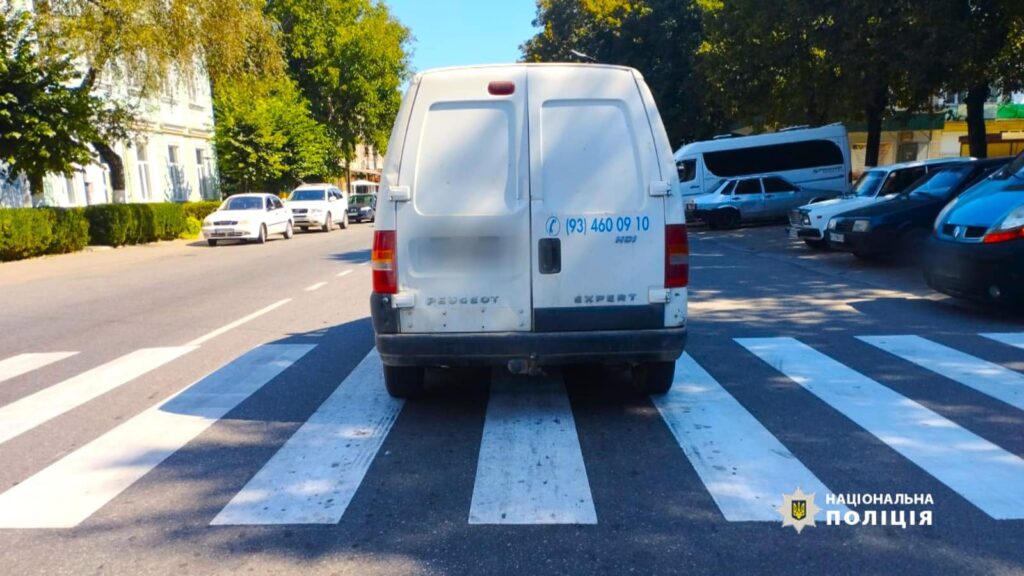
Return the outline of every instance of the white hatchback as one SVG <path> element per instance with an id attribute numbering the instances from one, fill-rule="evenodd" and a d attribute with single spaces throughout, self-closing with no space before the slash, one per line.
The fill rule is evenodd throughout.
<path id="1" fill-rule="evenodd" d="M 293 235 L 293 225 L 290 212 L 278 197 L 272 194 L 256 193 L 254 194 L 240 194 L 229 197 L 216 211 L 207 216 L 202 225 L 202 234 L 210 246 L 216 246 L 220 240 L 236 240 L 243 241 L 254 240 L 259 243 L 265 243 L 268 236 L 272 234 L 282 234 L 285 239 L 290 239 Z"/>

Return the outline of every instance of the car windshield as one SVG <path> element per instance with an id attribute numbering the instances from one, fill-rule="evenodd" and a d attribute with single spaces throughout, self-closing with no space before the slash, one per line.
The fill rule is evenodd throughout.
<path id="1" fill-rule="evenodd" d="M 973 167 L 969 165 L 955 167 L 949 168 L 929 174 L 915 187 L 909 190 L 909 194 L 915 196 L 927 196 L 939 198 L 947 196 L 951 190 L 957 186 L 973 171 Z"/>
<path id="2" fill-rule="evenodd" d="M 736 182 L 735 180 L 725 180 L 715 189 L 714 194 L 727 195 L 731 194 Z"/>
<path id="3" fill-rule="evenodd" d="M 993 176 L 993 178 L 1000 179 L 1005 179 L 1013 177 L 1024 180 L 1024 153 L 1021 153 L 1002 170 Z"/>
<path id="4" fill-rule="evenodd" d="M 321 201 L 325 199 L 325 191 L 321 189 L 319 190 L 297 190 L 292 193 L 289 199 L 291 201 Z"/>
<path id="5" fill-rule="evenodd" d="M 370 205 L 373 199 L 373 195 L 356 195 L 351 197 L 351 205 Z"/>
<path id="6" fill-rule="evenodd" d="M 229 210 L 262 210 L 264 205 L 264 199 L 261 197 L 235 197 L 227 199 L 222 209 Z"/>
<path id="7" fill-rule="evenodd" d="M 877 193 L 885 179 L 886 173 L 882 171 L 867 171 L 862 174 L 855 184 L 852 190 L 852 195 L 860 197 L 874 197 Z"/>

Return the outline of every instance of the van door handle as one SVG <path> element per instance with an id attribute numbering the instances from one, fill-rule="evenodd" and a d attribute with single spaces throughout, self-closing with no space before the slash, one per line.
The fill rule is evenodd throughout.
<path id="1" fill-rule="evenodd" d="M 539 270 L 540 274 L 556 274 L 561 272 L 561 247 L 559 238 L 545 238 L 538 241 L 538 256 Z"/>

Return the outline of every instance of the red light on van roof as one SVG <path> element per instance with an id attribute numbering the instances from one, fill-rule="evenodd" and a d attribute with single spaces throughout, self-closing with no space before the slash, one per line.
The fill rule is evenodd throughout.
<path id="1" fill-rule="evenodd" d="M 515 91 L 515 84 L 510 81 L 491 81 L 488 85 L 488 90 L 489 94 L 497 96 L 505 96 L 512 95 Z"/>

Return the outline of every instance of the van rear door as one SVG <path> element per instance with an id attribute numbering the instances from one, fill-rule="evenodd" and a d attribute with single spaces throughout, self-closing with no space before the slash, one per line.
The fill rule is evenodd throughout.
<path id="1" fill-rule="evenodd" d="M 629 70 L 606 67 L 543 66 L 528 68 L 530 145 L 531 240 L 533 255 L 533 324 L 537 332 L 656 328 L 664 328 L 665 199 L 676 179 L 662 173 L 654 137 L 637 81 Z"/>
<path id="2" fill-rule="evenodd" d="M 399 290 L 394 301 L 400 310 L 400 328 L 402 333 L 528 331 L 532 329 L 529 236 L 529 189 L 526 132 L 526 72 L 524 67 L 455 69 L 422 75 L 409 118 L 397 184 L 389 192 L 389 198 L 396 201 L 397 262 Z"/>

